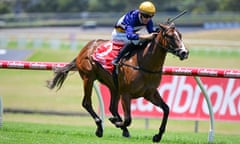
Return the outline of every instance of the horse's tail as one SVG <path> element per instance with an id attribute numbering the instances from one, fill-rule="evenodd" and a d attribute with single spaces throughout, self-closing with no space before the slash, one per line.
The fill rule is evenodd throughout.
<path id="1" fill-rule="evenodd" d="M 67 76 L 69 71 L 74 70 L 76 67 L 76 57 L 74 60 L 65 66 L 61 68 L 56 68 L 54 71 L 55 74 L 53 79 L 52 80 L 48 80 L 47 83 L 47 87 L 50 89 L 54 89 L 57 85 L 58 89 L 56 90 L 59 90 L 62 86 Z"/>

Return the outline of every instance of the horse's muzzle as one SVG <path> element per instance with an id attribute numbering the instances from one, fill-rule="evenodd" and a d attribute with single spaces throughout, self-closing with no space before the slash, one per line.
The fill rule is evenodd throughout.
<path id="1" fill-rule="evenodd" d="M 182 60 L 187 59 L 189 54 L 189 51 L 187 50 L 182 49 L 178 51 L 178 55 L 181 61 Z"/>

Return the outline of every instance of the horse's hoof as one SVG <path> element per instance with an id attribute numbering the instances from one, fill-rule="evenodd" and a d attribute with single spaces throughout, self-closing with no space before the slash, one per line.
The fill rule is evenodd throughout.
<path id="1" fill-rule="evenodd" d="M 97 128 L 97 129 L 95 133 L 97 137 L 102 137 L 103 135 L 103 129 L 101 128 Z"/>
<path id="2" fill-rule="evenodd" d="M 160 142 L 162 136 L 158 134 L 157 133 L 154 137 L 153 135 L 152 141 L 155 142 Z"/>
<path id="3" fill-rule="evenodd" d="M 95 132 L 97 133 L 95 133 L 97 137 L 102 137 L 103 136 L 103 132 L 97 131 Z"/>
<path id="4" fill-rule="evenodd" d="M 129 131 L 125 131 L 125 130 L 122 132 L 122 136 L 126 138 L 130 138 L 130 134 Z"/>

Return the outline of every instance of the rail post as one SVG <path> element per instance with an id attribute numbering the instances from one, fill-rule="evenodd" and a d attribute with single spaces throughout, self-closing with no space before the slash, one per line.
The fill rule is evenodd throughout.
<path id="1" fill-rule="evenodd" d="M 207 93 L 204 87 L 202 82 L 199 77 L 195 76 L 194 78 L 196 81 L 204 96 L 208 106 L 210 118 L 210 128 L 208 138 L 208 142 L 213 142 L 214 138 L 214 115 L 212 107 L 211 102 Z"/>
<path id="2" fill-rule="evenodd" d="M 97 83 L 98 82 L 94 82 L 94 88 L 98 98 L 100 110 L 101 120 L 102 118 L 102 125 L 104 129 L 104 120 L 105 116 L 104 105 L 102 97 L 100 92 L 99 87 Z"/>

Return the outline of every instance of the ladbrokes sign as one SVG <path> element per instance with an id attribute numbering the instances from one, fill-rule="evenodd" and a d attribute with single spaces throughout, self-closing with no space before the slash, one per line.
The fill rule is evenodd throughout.
<path id="1" fill-rule="evenodd" d="M 198 86 L 193 77 L 177 76 L 163 76 L 161 84 L 158 89 L 163 98 L 170 108 L 170 118 L 193 119 L 209 119 L 209 113 L 207 104 L 201 91 Z M 215 78 L 201 77 L 203 83 L 212 104 L 215 119 L 219 120 L 223 120 L 240 121 L 240 79 Z M 142 98 L 138 98 L 140 99 L 132 100 L 131 109 L 132 115 L 136 116 L 149 117 L 162 117 L 162 110 L 156 107 L 149 102 Z M 105 86 L 101 85 L 100 86 L 101 93 L 104 101 L 105 107 L 105 113 L 110 115 L 109 108 L 109 101 L 110 95 L 108 90 Z M 120 107 L 119 111 L 122 113 L 122 109 Z"/>

